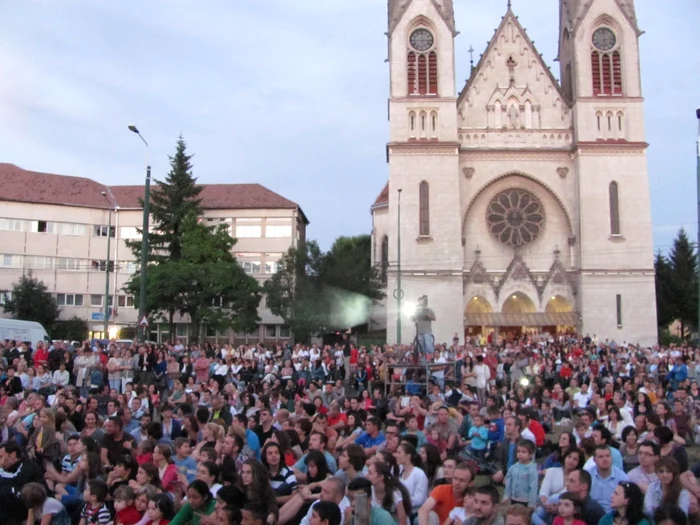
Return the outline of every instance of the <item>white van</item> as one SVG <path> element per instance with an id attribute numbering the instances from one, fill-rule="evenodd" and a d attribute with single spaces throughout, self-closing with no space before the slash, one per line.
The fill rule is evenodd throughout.
<path id="1" fill-rule="evenodd" d="M 43 341 L 50 344 L 50 339 L 44 327 L 38 322 L 16 320 L 14 319 L 0 318 L 0 340 L 14 340 L 18 343 L 23 342 L 31 343 L 32 347 L 39 341 Z"/>

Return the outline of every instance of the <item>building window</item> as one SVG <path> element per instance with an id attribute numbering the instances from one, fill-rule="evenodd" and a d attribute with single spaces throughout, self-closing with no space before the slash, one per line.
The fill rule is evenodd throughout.
<path id="1" fill-rule="evenodd" d="M 17 219 L 12 219 L 0 218 L 0 230 L 5 231 L 26 231 L 26 221 Z"/>
<path id="2" fill-rule="evenodd" d="M 101 225 L 94 226 L 93 236 L 102 237 L 106 237 L 108 236 L 114 238 L 115 236 L 115 227 L 111 226 Z"/>
<path id="3" fill-rule="evenodd" d="M 265 237 L 272 238 L 292 238 L 292 228 L 291 219 L 285 218 L 267 218 L 265 226 Z"/>
<path id="4" fill-rule="evenodd" d="M 268 274 L 273 274 L 277 273 L 278 269 L 278 262 L 276 261 L 266 261 L 265 264 L 265 273 Z"/>
<path id="5" fill-rule="evenodd" d="M 258 325 L 258 327 L 248 334 L 247 333 L 248 338 L 257 339 L 260 337 L 260 328 Z"/>
<path id="6" fill-rule="evenodd" d="M 177 323 L 176 326 L 176 336 L 179 337 L 187 337 L 188 333 L 188 325 L 183 323 Z"/>
<path id="7" fill-rule="evenodd" d="M 60 258 L 56 258 L 56 269 L 61 270 L 67 270 L 76 271 L 81 269 L 81 259 L 77 259 L 58 257 Z"/>
<path id="8" fill-rule="evenodd" d="M 237 218 L 235 225 L 235 238 L 262 238 L 262 220 L 258 218 Z"/>
<path id="9" fill-rule="evenodd" d="M 284 325 L 280 325 L 279 328 L 279 337 L 285 339 L 290 338 L 291 334 L 291 332 L 288 326 Z"/>
<path id="10" fill-rule="evenodd" d="M 594 31 L 593 36 L 591 58 L 593 89 L 593 94 L 599 96 L 618 96 L 622 95 L 622 73 L 621 58 L 619 50 L 619 43 L 615 34 L 612 30 L 606 27 L 600 27 Z"/>
<path id="11" fill-rule="evenodd" d="M 106 261 L 104 260 L 91 260 L 91 267 L 93 271 L 97 271 L 104 272 L 107 266 Z M 114 261 L 109 260 L 109 271 L 112 272 L 114 271 Z"/>
<path id="12" fill-rule="evenodd" d="M 127 226 L 120 228 L 120 237 L 123 239 L 133 239 L 142 238 L 136 227 Z"/>
<path id="13" fill-rule="evenodd" d="M 411 137 L 415 137 L 416 124 L 416 114 L 414 111 L 410 111 L 409 114 L 409 119 L 410 135 Z"/>
<path id="14" fill-rule="evenodd" d="M 613 181 L 609 186 L 610 221 L 611 235 L 621 235 L 620 215 L 619 208 L 619 190 L 617 182 Z"/>
<path id="15" fill-rule="evenodd" d="M 0 256 L 0 266 L 7 268 L 22 268 L 22 255 L 4 254 Z"/>
<path id="16" fill-rule="evenodd" d="M 10 291 L 0 291 L 0 305 L 4 305 L 7 301 L 11 301 L 12 299 L 12 292 Z"/>
<path id="17" fill-rule="evenodd" d="M 412 32 L 410 39 L 410 48 L 407 53 L 407 73 L 408 95 L 436 95 L 438 91 L 438 77 L 437 55 L 434 50 L 435 46 L 434 36 L 428 30 L 423 28 L 419 28 Z"/>
<path id="18" fill-rule="evenodd" d="M 87 229 L 85 224 L 71 223 L 54 223 L 54 233 L 58 233 L 59 235 L 82 236 L 86 235 Z"/>
<path id="19" fill-rule="evenodd" d="M 120 307 L 133 307 L 134 305 L 134 297 L 129 295 L 118 295 L 117 298 L 117 306 Z"/>
<path id="20" fill-rule="evenodd" d="M 60 294 L 60 293 L 56 295 L 57 306 L 83 306 L 83 295 L 79 294 Z"/>
<path id="21" fill-rule="evenodd" d="M 51 269 L 53 266 L 53 258 L 49 257 L 37 256 L 26 256 L 24 260 L 25 264 L 25 268 L 34 270 L 37 269 Z"/>
<path id="22" fill-rule="evenodd" d="M 90 306 L 93 307 L 102 307 L 103 305 L 103 296 L 98 294 L 91 294 L 90 297 Z"/>
<path id="23" fill-rule="evenodd" d="M 618 328 L 622 326 L 622 297 L 619 293 L 616 296 L 616 314 Z"/>
<path id="24" fill-rule="evenodd" d="M 381 244 L 380 256 L 381 264 L 381 276 L 382 282 L 386 282 L 387 278 L 388 262 L 388 257 L 389 245 L 388 238 L 386 235 L 382 237 Z"/>
<path id="25" fill-rule="evenodd" d="M 247 253 L 241 252 L 236 254 L 236 257 L 239 263 L 243 268 L 246 273 L 251 274 L 261 274 L 262 264 L 261 262 L 262 258 L 262 254 L 258 253 Z"/>
<path id="26" fill-rule="evenodd" d="M 427 182 L 424 181 L 420 183 L 419 190 L 419 236 L 430 236 L 429 206 L 429 186 Z"/>
<path id="27" fill-rule="evenodd" d="M 269 339 L 273 339 L 277 338 L 277 325 L 265 325 L 265 338 Z"/>

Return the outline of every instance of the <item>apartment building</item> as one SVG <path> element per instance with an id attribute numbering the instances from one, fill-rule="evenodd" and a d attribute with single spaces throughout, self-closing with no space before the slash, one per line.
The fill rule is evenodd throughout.
<path id="1" fill-rule="evenodd" d="M 10 290 L 21 275 L 29 270 L 45 284 L 56 297 L 63 318 L 78 316 L 88 320 L 91 337 L 104 337 L 104 313 L 107 300 L 109 332 L 113 336 L 136 326 L 138 317 L 133 298 L 121 289 L 140 267 L 124 241 L 141 238 L 136 229 L 141 226 L 143 216 L 139 198 L 143 196 L 143 186 L 107 186 L 87 178 L 34 172 L 9 164 L 0 164 L 0 290 Z M 203 184 L 201 196 L 205 222 L 227 224 L 233 236 L 238 239 L 233 251 L 245 271 L 262 283 L 277 271 L 277 262 L 287 250 L 305 239 L 308 220 L 299 205 L 258 184 Z M 275 316 L 266 308 L 264 296 L 259 307 L 260 326 L 251 334 L 207 331 L 206 340 L 234 343 L 287 340 L 292 336 L 281 318 Z M 175 326 L 152 322 L 149 327 L 151 341 L 166 341 L 174 329 L 177 337 L 187 339 L 190 333 L 188 319 L 175 318 Z M 106 272 L 108 243 L 109 247 L 109 273 Z M 109 281 L 109 296 L 105 296 L 107 276 Z"/>

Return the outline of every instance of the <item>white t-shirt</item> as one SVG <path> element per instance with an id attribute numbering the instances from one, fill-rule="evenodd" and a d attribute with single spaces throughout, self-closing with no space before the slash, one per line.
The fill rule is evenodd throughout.
<path id="1" fill-rule="evenodd" d="M 462 523 L 467 520 L 468 517 L 466 513 L 466 509 L 463 507 L 455 507 L 450 511 L 449 516 L 449 520 L 455 520 L 459 523 Z"/>
<path id="2" fill-rule="evenodd" d="M 475 382 L 477 388 L 485 388 L 487 385 L 490 378 L 490 371 L 487 365 L 483 364 L 476 364 L 473 369 L 476 374 Z"/>
<path id="3" fill-rule="evenodd" d="M 580 408 L 586 408 L 591 398 L 591 394 L 588 392 L 585 393 L 579 392 L 573 396 L 573 398 L 577 403 L 577 407 Z"/>
<path id="4" fill-rule="evenodd" d="M 35 513 L 35 519 L 40 520 L 43 516 L 48 515 L 53 515 L 57 514 L 62 511 L 64 507 L 61 502 L 53 498 L 49 497 L 45 500 L 41 510 Z"/>
<path id="5" fill-rule="evenodd" d="M 406 487 L 411 497 L 412 508 L 416 511 L 420 508 L 427 498 L 428 494 L 428 479 L 424 471 L 418 467 L 414 467 L 408 477 L 404 479 L 402 475 L 399 478 L 402 484 Z"/>

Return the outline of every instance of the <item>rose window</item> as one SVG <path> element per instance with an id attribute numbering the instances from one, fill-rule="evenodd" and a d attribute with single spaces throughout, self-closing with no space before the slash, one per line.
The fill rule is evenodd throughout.
<path id="1" fill-rule="evenodd" d="M 528 191 L 520 189 L 510 189 L 497 194 L 488 205 L 486 215 L 487 224 L 490 232 L 501 242 L 510 246 L 519 247 L 533 242 L 540 234 L 544 227 L 545 217 L 544 208 L 540 200 Z"/>

